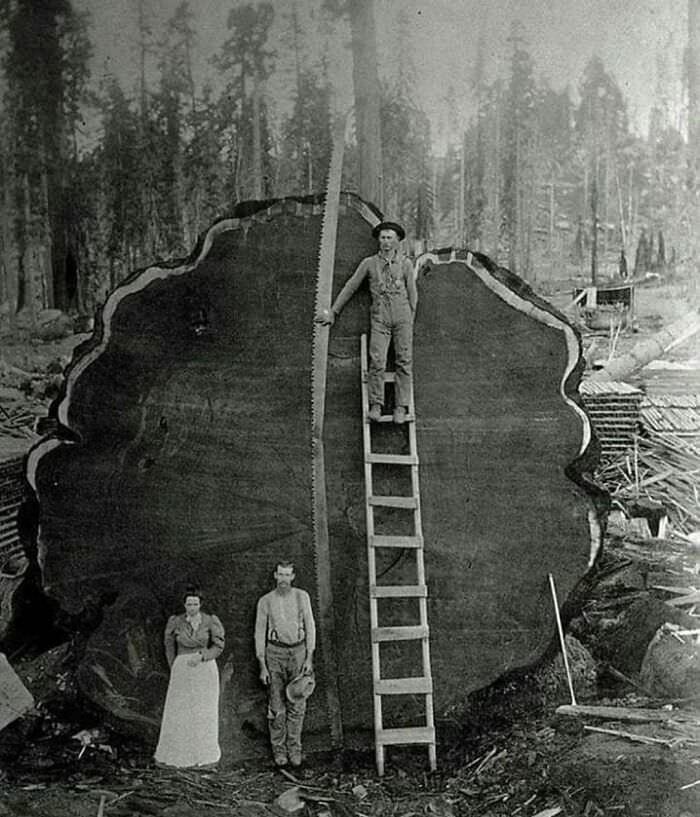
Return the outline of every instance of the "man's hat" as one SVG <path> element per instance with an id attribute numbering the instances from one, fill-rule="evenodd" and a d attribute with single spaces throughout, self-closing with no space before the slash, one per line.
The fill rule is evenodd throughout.
<path id="1" fill-rule="evenodd" d="M 286 689 L 286 696 L 291 702 L 302 700 L 308 698 L 314 691 L 316 684 L 313 673 L 307 674 L 300 674 L 287 684 Z"/>
<path id="2" fill-rule="evenodd" d="M 373 228 L 372 233 L 373 236 L 376 240 L 382 230 L 393 230 L 397 235 L 400 241 L 404 239 L 406 234 L 402 226 L 397 223 L 389 221 L 382 221 Z"/>

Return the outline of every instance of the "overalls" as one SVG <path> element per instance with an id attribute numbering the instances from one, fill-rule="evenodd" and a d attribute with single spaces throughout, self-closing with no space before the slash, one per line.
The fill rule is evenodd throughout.
<path id="1" fill-rule="evenodd" d="M 393 337 L 395 360 L 395 405 L 408 407 L 412 372 L 412 343 L 413 317 L 408 296 L 405 276 L 411 272 L 405 268 L 411 264 L 404 256 L 396 253 L 395 257 L 387 261 L 378 255 L 371 257 L 369 273 L 371 300 L 371 332 L 369 350 L 368 392 L 370 404 L 384 404 L 384 381 L 389 343 Z"/>

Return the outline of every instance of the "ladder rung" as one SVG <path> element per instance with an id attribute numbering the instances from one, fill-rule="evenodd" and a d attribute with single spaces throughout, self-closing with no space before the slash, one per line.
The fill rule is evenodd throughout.
<path id="1" fill-rule="evenodd" d="M 370 597 L 375 598 L 410 598 L 427 597 L 427 589 L 426 585 L 398 585 L 394 586 L 384 585 L 385 586 L 372 585 L 370 588 Z"/>
<path id="2" fill-rule="evenodd" d="M 393 423 L 393 414 L 383 414 L 378 420 L 373 422 L 386 423 Z M 413 422 L 415 419 L 414 414 L 409 412 L 405 416 L 405 422 Z M 371 422 L 368 417 L 365 413 L 365 422 Z"/>
<path id="3" fill-rule="evenodd" d="M 429 637 L 429 627 L 426 625 L 418 625 L 416 626 L 382 627 L 372 628 L 372 642 L 378 642 L 417 640 Z"/>
<path id="4" fill-rule="evenodd" d="M 374 464 L 414 465 L 418 465 L 419 461 L 417 455 L 413 454 L 403 455 L 405 454 L 395 454 L 377 453 L 369 452 L 366 457 L 366 462 Z"/>
<path id="5" fill-rule="evenodd" d="M 428 677 L 408 677 L 410 678 L 386 679 L 379 679 L 374 682 L 374 694 L 383 695 L 416 694 L 432 694 L 433 690 L 432 678 Z"/>
<path id="6" fill-rule="evenodd" d="M 395 382 L 395 372 L 393 371 L 385 371 L 384 376 L 384 382 Z"/>
<path id="7" fill-rule="evenodd" d="M 369 504 L 373 506 L 391 507 L 395 508 L 414 509 L 418 507 L 417 497 L 401 496 L 373 496 L 369 498 Z"/>
<path id="8" fill-rule="evenodd" d="M 371 537 L 370 546 L 377 548 L 381 547 L 386 548 L 395 548 L 418 549 L 423 547 L 423 536 L 403 536 L 381 535 L 375 535 Z"/>
<path id="9" fill-rule="evenodd" d="M 377 731 L 376 738 L 377 744 L 382 745 L 411 744 L 429 744 L 435 742 L 435 730 L 431 727 L 409 727 L 405 728 L 382 729 Z"/>

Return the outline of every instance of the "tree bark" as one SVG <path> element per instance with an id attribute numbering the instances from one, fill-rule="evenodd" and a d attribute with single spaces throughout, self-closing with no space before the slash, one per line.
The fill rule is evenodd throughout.
<path id="1" fill-rule="evenodd" d="M 353 67 L 353 78 L 355 101 L 355 115 L 359 160 L 359 193 L 363 198 L 383 207 L 383 180 L 381 146 L 380 108 L 376 37 L 373 0 L 354 0 L 349 3 L 352 37 Z"/>
<path id="2" fill-rule="evenodd" d="M 252 96 L 253 112 L 252 132 L 253 134 L 253 198 L 260 201 L 263 197 L 262 160 L 261 131 L 261 107 L 260 103 L 261 97 L 261 85 L 259 77 L 256 75 L 253 80 L 253 92 Z"/>
<path id="3" fill-rule="evenodd" d="M 314 423 L 309 396 L 314 273 L 323 218 L 314 205 L 285 202 L 209 230 L 194 266 L 150 266 L 111 294 L 92 341 L 77 350 L 55 417 L 81 442 L 51 441 L 32 460 L 30 477 L 41 508 L 42 577 L 64 611 L 77 613 L 91 599 L 116 596 L 90 640 L 78 678 L 83 693 L 124 721 L 157 725 L 164 694 L 162 626 L 180 604 L 183 581 L 205 581 L 208 602 L 227 628 L 227 652 L 221 658 L 223 677 L 236 662 L 236 683 L 222 683 L 222 750 L 230 761 L 269 751 L 250 628 L 256 598 L 269 588 L 270 572 L 281 552 L 295 562 L 299 585 L 310 592 L 317 610 L 328 587 L 314 557 L 310 449 Z M 415 389 L 424 535 L 433 544 L 427 569 L 436 714 L 441 718 L 466 702 L 468 693 L 540 658 L 552 637 L 553 610 L 543 603 L 548 571 L 555 575 L 563 601 L 586 572 L 598 546 L 589 491 L 575 462 L 589 440 L 587 422 L 571 401 L 581 354 L 573 329 L 521 287 L 521 281 L 489 262 L 441 261 L 437 272 L 420 271 L 421 306 L 416 323 Z M 367 326 L 367 294 L 360 292 L 343 313 L 330 339 L 330 356 L 325 405 L 325 462 L 339 688 L 344 730 L 366 735 L 371 723 L 372 680 L 368 626 L 364 465 L 358 347 Z M 353 273 L 356 260 L 372 252 L 372 217 L 363 201 L 343 197 L 333 269 L 333 293 L 337 293 Z M 308 732 L 317 734 L 319 749 L 329 745 L 326 708 L 318 703 L 308 710 Z M 390 585 L 406 584 L 411 564 L 387 559 L 382 581 Z M 379 508 L 376 528 L 400 534 L 407 519 Z M 386 677 L 405 678 L 412 664 L 398 651 L 387 658 Z M 402 476 L 377 475 L 376 492 L 397 495 Z M 329 681 L 322 639 L 317 660 L 318 696 Z M 204 308 L 210 321 L 204 334 L 194 331 L 192 320 Z M 386 444 L 397 451 L 403 443 L 397 430 Z M 409 611 L 400 607 L 395 616 L 406 623 Z M 139 673 L 128 671 L 137 650 Z"/>
<path id="4" fill-rule="evenodd" d="M 696 186 L 699 186 L 700 162 L 700 0 L 688 0 L 688 95 L 689 103 L 688 112 L 689 134 L 689 159 L 691 174 Z"/>
<path id="5" fill-rule="evenodd" d="M 0 153 L 0 159 L 2 163 L 3 194 L 2 211 L 2 263 L 4 275 L 5 293 L 8 303 L 8 319 L 10 331 L 14 333 L 16 326 L 18 276 L 17 259 L 13 256 L 12 249 L 14 245 L 12 223 L 14 210 L 12 200 L 12 191 L 14 187 L 13 173 L 9 157 L 3 149 Z"/>

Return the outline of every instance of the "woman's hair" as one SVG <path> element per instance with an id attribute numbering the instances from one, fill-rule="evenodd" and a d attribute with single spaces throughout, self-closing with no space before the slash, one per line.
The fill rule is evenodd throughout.
<path id="1" fill-rule="evenodd" d="M 201 604 L 203 601 L 203 597 L 201 591 L 195 585 L 190 585 L 185 588 L 182 598 L 183 604 L 187 599 L 189 597 L 197 597 Z"/>

